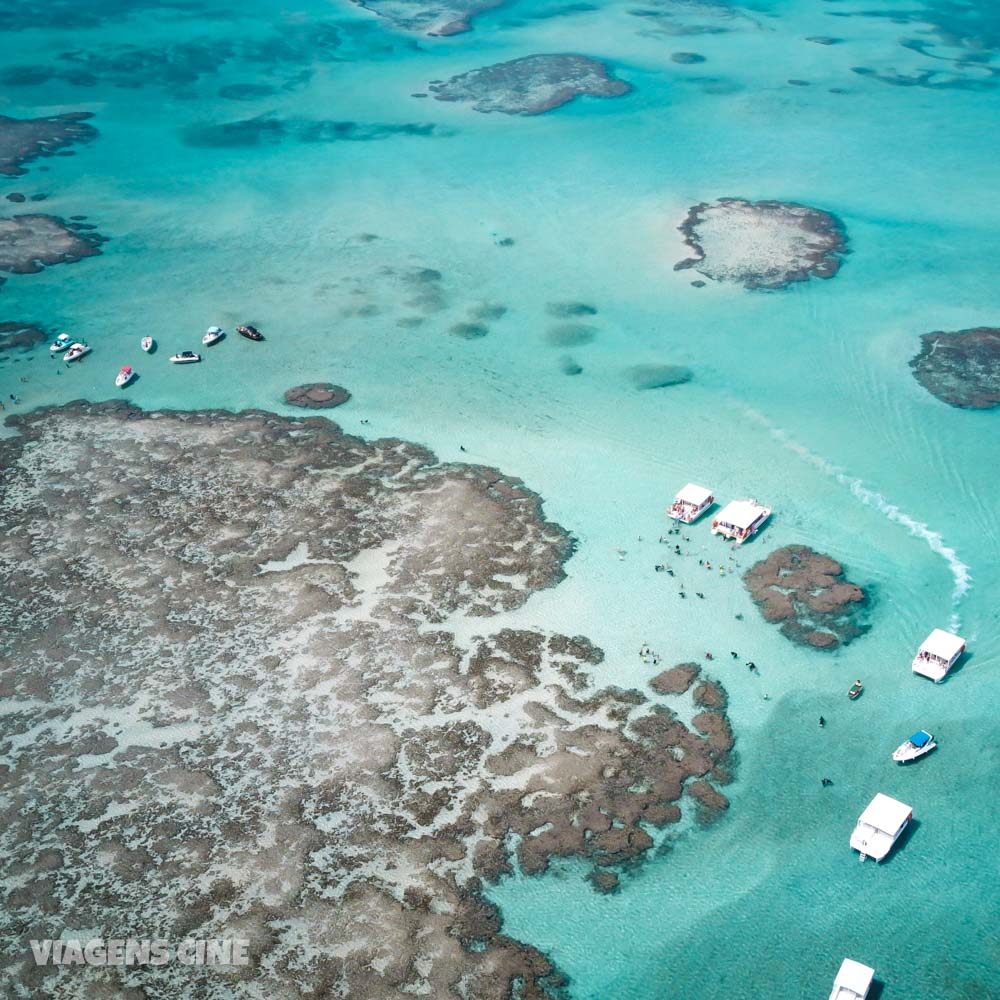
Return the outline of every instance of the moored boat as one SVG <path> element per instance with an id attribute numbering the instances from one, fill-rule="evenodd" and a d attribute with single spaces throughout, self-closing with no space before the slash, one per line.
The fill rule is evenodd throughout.
<path id="1" fill-rule="evenodd" d="M 121 388 L 129 384 L 135 376 L 135 374 L 131 366 L 123 366 L 120 369 L 115 381 L 116 386 Z"/>
<path id="2" fill-rule="evenodd" d="M 859 678 L 848 691 L 848 696 L 852 701 L 859 697 L 863 690 L 863 683 Z"/>
<path id="3" fill-rule="evenodd" d="M 704 487 L 689 482 L 678 492 L 667 511 L 667 515 L 673 519 L 688 524 L 692 523 L 706 511 L 715 501 L 711 491 Z"/>
<path id="4" fill-rule="evenodd" d="M 754 499 L 733 500 L 712 520 L 712 534 L 721 534 L 728 539 L 734 540 L 737 544 L 741 544 L 756 534 L 771 515 L 772 509 L 760 504 Z"/>
<path id="5" fill-rule="evenodd" d="M 937 745 L 932 734 L 924 730 L 919 730 L 893 752 L 892 759 L 900 763 L 908 763 L 931 752 Z"/>
<path id="6" fill-rule="evenodd" d="M 222 340 L 225 336 L 225 332 L 221 327 L 215 326 L 210 326 L 201 340 L 204 346 L 210 346 Z"/>
<path id="7" fill-rule="evenodd" d="M 869 804 L 860 816 L 850 840 L 851 848 L 858 851 L 862 862 L 868 857 L 872 857 L 878 862 L 886 857 L 912 818 L 912 807 L 882 793 L 878 793 Z"/>
<path id="8" fill-rule="evenodd" d="M 241 325 L 236 328 L 237 332 L 242 336 L 253 341 L 263 341 L 264 339 L 263 335 L 252 325 L 247 324 L 245 325 Z"/>
<path id="9" fill-rule="evenodd" d="M 874 977 L 874 969 L 853 960 L 844 958 L 834 982 L 833 989 L 830 995 L 830 1000 L 867 1000 Z"/>
<path id="10" fill-rule="evenodd" d="M 144 336 L 141 340 L 141 346 L 142 350 L 148 353 L 154 349 L 155 345 L 154 339 L 150 336 Z"/>
<path id="11" fill-rule="evenodd" d="M 193 351 L 187 350 L 178 353 L 170 357 L 170 362 L 177 364 L 184 364 L 200 362 L 202 357 Z"/>
<path id="12" fill-rule="evenodd" d="M 57 353 L 68 349 L 72 341 L 70 335 L 66 333 L 61 333 L 56 337 L 54 342 L 49 347 L 50 352 Z"/>
<path id="13" fill-rule="evenodd" d="M 912 664 L 913 672 L 929 678 L 938 683 L 944 678 L 966 649 L 966 639 L 938 628 L 935 628 L 920 646 Z"/>
<path id="14" fill-rule="evenodd" d="M 72 362 L 78 359 L 91 351 L 91 348 L 85 342 L 78 342 L 72 344 L 65 353 L 64 359 L 67 363 Z"/>

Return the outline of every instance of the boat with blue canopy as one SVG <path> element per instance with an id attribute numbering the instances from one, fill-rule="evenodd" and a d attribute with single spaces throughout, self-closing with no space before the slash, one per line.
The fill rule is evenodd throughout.
<path id="1" fill-rule="evenodd" d="M 893 760 L 902 763 L 907 763 L 917 759 L 935 749 L 937 745 L 932 734 L 924 730 L 919 730 L 893 752 Z"/>

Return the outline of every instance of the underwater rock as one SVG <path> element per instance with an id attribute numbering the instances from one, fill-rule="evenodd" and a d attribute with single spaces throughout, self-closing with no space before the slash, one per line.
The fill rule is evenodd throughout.
<path id="1" fill-rule="evenodd" d="M 247 148 L 286 142 L 315 143 L 376 141 L 398 136 L 430 137 L 449 134 L 430 124 L 393 124 L 314 119 L 286 119 L 262 116 L 229 122 L 191 124 L 181 128 L 180 133 L 183 142 L 187 145 L 200 148 Z"/>
<path id="2" fill-rule="evenodd" d="M 550 327 L 546 332 L 545 337 L 549 345 L 561 347 L 581 346 L 592 342 L 595 338 L 598 329 L 589 325 L 577 323 L 565 323 Z"/>
<path id="3" fill-rule="evenodd" d="M 0 697 L 15 708 L 4 717 L 5 798 L 0 826 L 0 885 L 5 919 L 17 932 L 0 940 L 0 990 L 39 976 L 22 936 L 55 937 L 66 927 L 161 928 L 165 937 L 245 937 L 251 956 L 240 983 L 267 997 L 308 994 L 371 997 L 467 995 L 478 1000 L 543 999 L 559 977 L 544 955 L 505 936 L 496 909 L 481 897 L 481 883 L 510 871 L 513 844 L 524 873 L 540 872 L 562 857 L 611 873 L 639 862 L 654 846 L 646 827 L 676 822 L 683 810 L 721 811 L 731 735 L 718 713 L 703 713 L 690 726 L 639 691 L 595 688 L 590 671 L 604 656 L 587 638 L 525 629 L 490 629 L 491 616 L 522 607 L 536 591 L 559 583 L 574 545 L 566 530 L 544 518 L 540 499 L 518 480 L 483 466 L 439 462 L 428 449 L 397 439 L 362 440 L 320 416 L 285 417 L 262 411 L 145 411 L 117 401 L 41 409 L 7 419 L 15 434 L 0 440 L 0 620 L 17 624 L 0 630 Z M 215 996 L 218 970 L 170 965 L 128 968 L 128 990 L 166 996 Z M 114 968 L 75 968 L 75 990 L 122 993 Z"/>
<path id="4" fill-rule="evenodd" d="M 15 176 L 26 174 L 23 165 L 41 157 L 51 156 L 75 144 L 92 142 L 98 135 L 97 129 L 85 122 L 92 114 L 84 112 L 72 112 L 54 116 L 30 119 L 19 119 L 0 115 L 0 175 Z"/>
<path id="5" fill-rule="evenodd" d="M 0 322 L 0 353 L 18 348 L 25 352 L 38 344 L 49 340 L 48 336 L 42 329 L 31 324 L 12 322 Z"/>
<path id="6" fill-rule="evenodd" d="M 626 373 L 635 388 L 645 390 L 668 387 L 688 382 L 694 377 L 690 368 L 678 365 L 667 365 L 645 364 L 633 366 L 626 369 Z"/>
<path id="7" fill-rule="evenodd" d="M 706 61 L 706 57 L 697 53 L 687 52 L 677 52 L 670 54 L 671 61 L 680 64 L 698 64 Z"/>
<path id="8" fill-rule="evenodd" d="M 596 890 L 604 894 L 609 894 L 614 892 L 620 888 L 620 878 L 616 873 L 605 870 L 600 870 L 594 869 L 587 877 Z"/>
<path id="9" fill-rule="evenodd" d="M 833 215 L 821 210 L 797 204 L 774 201 L 752 202 L 737 198 L 722 198 L 712 203 L 704 202 L 692 207 L 679 229 L 693 255 L 675 265 L 675 270 L 691 268 L 714 280 L 735 282 L 749 289 L 777 289 L 811 277 L 830 278 L 836 274 L 846 249 L 846 238 L 843 227 Z"/>
<path id="10" fill-rule="evenodd" d="M 566 375 L 573 376 L 580 375 L 583 371 L 582 367 L 572 356 L 566 355 L 560 359 L 559 366 L 561 372 Z"/>
<path id="11" fill-rule="evenodd" d="M 337 407 L 347 402 L 351 397 L 351 393 L 343 387 L 330 383 L 312 383 L 292 387 L 285 392 L 284 399 L 287 404 L 294 406 L 312 409 L 328 409 Z"/>
<path id="12" fill-rule="evenodd" d="M 781 625 L 780 632 L 794 643 L 821 649 L 831 649 L 848 643 L 864 631 L 861 619 L 867 610 L 867 597 L 862 588 L 846 580 L 842 566 L 832 558 L 803 545 L 791 545 L 776 550 L 745 572 L 743 581 L 766 621 Z"/>
<path id="13" fill-rule="evenodd" d="M 476 15 L 501 6 L 506 0 L 437 0 L 433 3 L 426 0 L 351 0 L 357 5 L 387 19 L 396 26 L 404 30 L 422 33 L 433 36 L 449 36 L 470 30 L 470 22 Z"/>
<path id="14" fill-rule="evenodd" d="M 489 332 L 488 327 L 481 323 L 475 322 L 461 322 L 453 324 L 449 329 L 449 333 L 462 339 L 470 340 L 483 338 L 487 336 Z"/>
<path id="15" fill-rule="evenodd" d="M 700 668 L 697 664 L 688 662 L 676 666 L 663 671 L 650 680 L 650 685 L 658 694 L 682 694 L 687 692 L 700 673 Z"/>
<path id="16" fill-rule="evenodd" d="M 55 216 L 40 214 L 29 214 L 0 218 L 0 271 L 19 274 L 37 273 L 45 267 L 60 263 L 71 263 L 101 253 L 100 246 L 106 239 L 94 231 L 77 231 L 77 224 L 69 223 Z M 0 285 L 5 280 L 0 276 Z"/>
<path id="17" fill-rule="evenodd" d="M 1000 328 L 979 327 L 953 332 L 938 331 L 921 335 L 921 350 L 909 363 L 915 377 L 922 386 L 940 400 L 955 407 L 973 409 L 989 409 L 1000 404 Z"/>
<path id="18" fill-rule="evenodd" d="M 546 304 L 546 312 L 550 315 L 557 318 L 575 318 L 583 316 L 592 316 L 598 314 L 598 308 L 586 303 L 575 301 L 567 301 L 565 302 L 551 302 Z"/>
<path id="19" fill-rule="evenodd" d="M 600 97 L 618 97 L 632 91 L 629 84 L 610 75 L 605 64 L 589 57 L 573 54 L 537 54 L 479 68 L 457 75 L 444 82 L 434 81 L 428 87 L 438 101 L 459 101 L 471 103 L 474 110 L 484 113 L 497 112 L 513 115 L 537 115 L 561 106 L 581 95 Z"/>

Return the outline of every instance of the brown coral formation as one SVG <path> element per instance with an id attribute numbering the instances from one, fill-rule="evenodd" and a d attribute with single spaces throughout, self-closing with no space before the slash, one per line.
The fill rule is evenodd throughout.
<path id="1" fill-rule="evenodd" d="M 681 664 L 663 671 L 650 680 L 651 687 L 659 694 L 682 694 L 687 692 L 700 673 L 700 668 L 697 664 L 688 662 Z"/>
<path id="2" fill-rule="evenodd" d="M 471 103 L 474 110 L 485 113 L 496 112 L 513 115 L 537 115 L 561 106 L 579 96 L 616 97 L 625 95 L 633 89 L 629 84 L 610 75 L 604 63 L 586 56 L 575 54 L 536 54 L 468 71 L 444 81 L 434 81 L 428 87 L 438 101 L 459 101 Z"/>
<path id="3" fill-rule="evenodd" d="M 19 119 L 0 115 L 0 175 L 17 176 L 26 173 L 22 166 L 40 157 L 52 156 L 75 144 L 89 142 L 98 136 L 97 130 L 84 122 L 93 115 L 85 112 L 71 112 L 55 116 L 30 119 Z"/>
<path id="4" fill-rule="evenodd" d="M 867 608 L 867 596 L 860 587 L 847 581 L 842 566 L 829 556 L 818 553 L 806 546 L 791 545 L 776 550 L 748 570 L 744 576 L 745 585 L 767 621 L 781 625 L 781 633 L 794 642 L 820 649 L 831 649 L 849 642 L 864 630 L 862 620 Z"/>
<path id="5" fill-rule="evenodd" d="M 945 403 L 959 408 L 976 409 L 989 409 L 1000 404 L 1000 328 L 979 327 L 955 332 L 936 331 L 922 336 L 921 350 L 909 363 L 915 378 L 929 392 Z"/>
<path id="6" fill-rule="evenodd" d="M 539 499 L 518 481 L 485 467 L 440 464 L 429 451 L 397 439 L 362 441 L 321 417 L 286 418 L 263 412 L 144 412 L 121 403 L 77 403 L 10 419 L 19 434 L 0 444 L 0 696 L 8 707 L 0 747 L 3 987 L 49 995 L 45 967 L 34 967 L 26 941 L 87 927 L 122 938 L 153 926 L 167 938 L 233 936 L 250 939 L 252 964 L 232 980 L 204 967 L 74 968 L 75 995 L 251 996 L 447 997 L 543 1000 L 562 980 L 542 954 L 503 935 L 498 912 L 480 896 L 481 883 L 512 870 L 539 872 L 561 857 L 584 860 L 599 891 L 614 891 L 619 870 L 637 863 L 686 806 L 704 820 L 722 811 L 732 737 L 723 715 L 707 709 L 686 727 L 668 706 L 635 691 L 595 689 L 589 673 L 603 656 L 586 638 L 488 626 L 490 619 L 560 580 L 572 541 L 541 514 Z"/>
<path id="7" fill-rule="evenodd" d="M 27 214 L 0 218 L 0 271 L 19 274 L 37 273 L 45 267 L 60 263 L 70 263 L 101 253 L 100 247 L 105 238 L 79 223 L 67 222 L 55 216 L 40 214 Z M 0 276 L 0 285 L 5 280 Z"/>
<path id="8" fill-rule="evenodd" d="M 330 383 L 311 383 L 293 387 L 284 392 L 284 400 L 287 404 L 298 407 L 310 409 L 328 409 L 337 407 L 347 402 L 351 397 L 351 393 L 341 386 Z"/>

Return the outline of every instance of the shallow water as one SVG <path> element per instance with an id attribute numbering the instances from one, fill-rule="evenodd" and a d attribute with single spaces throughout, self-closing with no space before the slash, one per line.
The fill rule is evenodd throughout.
<path id="1" fill-rule="evenodd" d="M 333 380 L 355 395 L 334 417 L 351 431 L 423 441 L 444 457 L 488 463 L 523 478 L 580 542 L 563 585 L 535 597 L 509 620 L 587 635 L 606 651 L 602 680 L 642 686 L 653 671 L 635 653 L 648 640 L 669 664 L 715 651 L 714 673 L 726 683 L 741 761 L 728 814 L 711 829 L 681 832 L 671 848 L 631 873 L 616 896 L 598 897 L 573 866 L 496 887 L 508 933 L 544 949 L 569 977 L 572 998 L 822 996 L 845 954 L 875 966 L 885 996 L 1000 996 L 1000 953 L 993 930 L 998 862 L 989 795 L 998 767 L 988 708 L 1000 693 L 997 593 L 1000 540 L 996 472 L 1000 414 L 953 410 L 926 394 L 907 369 L 922 332 L 998 324 L 998 236 L 996 89 L 974 56 L 990 63 L 1000 36 L 986 3 L 972 30 L 964 13 L 939 3 L 817 4 L 791 0 L 748 7 L 666 2 L 640 18 L 627 3 L 571 13 L 522 1 L 478 17 L 467 35 L 415 40 L 363 11 L 338 4 L 188 8 L 182 16 L 136 5 L 87 27 L 24 26 L 0 52 L 0 67 L 53 64 L 69 49 L 108 54 L 124 43 L 153 47 L 202 39 L 217 56 L 193 57 L 197 80 L 167 78 L 158 62 L 148 71 L 90 65 L 96 82 L 5 85 L 3 114 L 23 116 L 92 109 L 101 138 L 72 157 L 40 161 L 2 188 L 50 195 L 37 211 L 83 215 L 110 239 L 101 257 L 10 280 L 0 292 L 5 319 L 26 319 L 87 337 L 95 352 L 69 370 L 42 347 L 0 361 L 1 398 L 19 394 L 22 408 L 80 398 L 113 399 L 116 366 L 133 363 L 141 376 L 123 395 L 143 407 L 284 407 L 281 392 L 302 381 Z M 806 543 L 835 556 L 875 596 L 870 633 L 833 655 L 795 648 L 759 619 L 737 575 L 706 574 L 693 556 L 673 561 L 677 578 L 654 573 L 666 501 L 688 479 L 711 486 L 720 498 L 755 494 L 776 507 L 772 524 L 736 557 L 744 567 L 781 544 Z M 691 204 L 723 195 L 802 202 L 836 214 L 847 228 L 850 252 L 838 276 L 772 293 L 690 285 L 696 273 L 671 270 L 687 253 L 675 228 Z M 510 118 L 412 96 L 432 80 L 527 53 L 570 50 L 604 59 L 636 89 L 619 100 L 583 99 L 537 118 Z M 886 865 L 859 865 L 846 844 L 856 815 L 879 789 L 913 804 L 917 828 Z M 912 649 L 935 624 L 968 635 L 973 656 L 940 687 L 912 677 Z M 198 366 L 172 368 L 165 358 L 196 343 L 206 326 L 250 320 L 269 336 L 258 346 L 231 335 Z M 591 342 L 553 347 L 548 302 L 591 303 Z M 261 116 L 284 122 L 251 145 L 205 145 L 205 127 Z M 636 390 L 627 369 L 648 363 L 691 367 L 692 382 L 658 390 Z M 940 750 L 908 770 L 891 764 L 890 751 L 918 726 L 938 734 Z M 691 552 L 720 562 L 726 550 L 703 523 L 689 530 Z M 885 75 L 941 71 L 922 85 L 898 85 L 851 71 L 858 66 Z M 219 96 L 219 89 L 246 83 L 275 90 L 247 101 Z M 265 48 L 222 61 L 222 46 L 246 36 Z M 489 329 L 481 339 L 454 337 L 449 328 L 475 320 Z M 332 23 L 343 41 L 332 53 L 311 28 Z M 730 648 L 759 663 L 759 678 L 729 660 Z M 507 307 L 501 318 L 475 319 L 484 303 Z M 867 691 L 853 704 L 843 694 L 858 675 Z M 678 50 L 707 57 L 697 65 L 671 62 Z M 153 357 L 138 350 L 145 332 L 160 343 Z M 678 600 L 677 580 L 707 600 Z M 968 40 L 950 49 L 932 27 Z M 823 34 L 843 39 L 833 46 L 804 41 Z M 562 374 L 567 353 L 583 372 Z M 901 43 L 931 42 L 930 56 Z"/>

